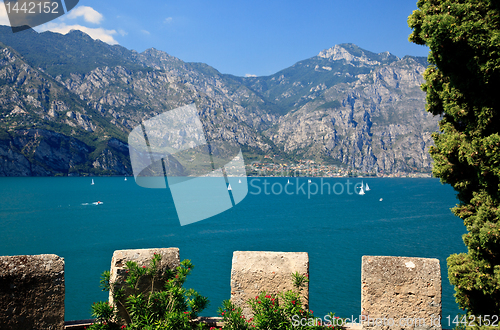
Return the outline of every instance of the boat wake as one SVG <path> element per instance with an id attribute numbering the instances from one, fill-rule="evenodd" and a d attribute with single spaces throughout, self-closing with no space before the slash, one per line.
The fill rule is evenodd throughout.
<path id="1" fill-rule="evenodd" d="M 81 205 L 85 206 L 88 205 L 100 205 L 104 203 L 101 201 L 95 201 L 97 202 L 87 203 L 82 203 Z"/>

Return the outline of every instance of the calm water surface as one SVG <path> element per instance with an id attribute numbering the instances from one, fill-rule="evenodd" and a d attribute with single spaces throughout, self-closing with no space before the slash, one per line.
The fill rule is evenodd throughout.
<path id="1" fill-rule="evenodd" d="M 274 193 L 286 184 L 287 178 L 250 178 L 249 194 L 242 202 L 230 210 L 206 220 L 180 227 L 169 189 L 147 189 L 138 187 L 132 179 L 95 177 L 95 185 L 90 185 L 91 178 L 0 178 L 0 255 L 15 255 L 53 253 L 65 258 L 66 272 L 66 320 L 89 319 L 91 302 L 107 299 L 107 294 L 99 289 L 99 277 L 102 272 L 109 269 L 113 250 L 161 247 L 179 247 L 181 259 L 191 259 L 196 267 L 185 285 L 194 288 L 210 299 L 211 304 L 203 314 L 213 316 L 223 300 L 230 298 L 230 277 L 232 254 L 234 250 L 277 251 L 293 251 L 308 252 L 310 261 L 310 308 L 320 317 L 331 311 L 341 316 L 360 315 L 361 257 L 365 255 L 379 255 L 438 258 L 441 263 L 443 287 L 443 316 L 453 315 L 458 312 L 453 296 L 454 291 L 447 278 L 446 259 L 450 254 L 467 251 L 460 237 L 466 231 L 461 220 L 453 216 L 449 209 L 457 203 L 453 189 L 435 179 L 349 179 L 351 184 L 364 180 L 372 189 L 363 196 L 348 193 L 346 188 L 342 194 L 327 194 L 326 190 L 310 196 L 294 189 L 289 190 L 292 194 L 273 194 L 270 188 L 274 183 Z M 347 187 L 347 178 L 329 179 L 312 178 L 312 183 L 336 185 L 336 192 L 340 192 L 340 186 Z M 92 205 L 96 201 L 102 201 L 103 205 Z M 307 182 L 303 177 L 299 182 Z"/>

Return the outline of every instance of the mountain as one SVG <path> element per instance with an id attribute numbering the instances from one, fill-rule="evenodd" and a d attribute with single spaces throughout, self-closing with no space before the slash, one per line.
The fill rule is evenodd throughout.
<path id="1" fill-rule="evenodd" d="M 0 26 L 0 176 L 81 175 L 130 175 L 132 171 L 128 154 L 127 137 L 131 130 L 143 121 L 169 110 L 192 103 L 199 109 L 209 138 L 222 136 L 241 145 L 247 163 L 269 156 L 284 162 L 298 162 L 301 158 L 327 164 L 335 164 L 366 172 L 391 173 L 430 172 L 432 162 L 426 150 L 432 142 L 430 134 L 438 129 L 437 119 L 424 111 L 425 95 L 419 87 L 423 81 L 422 74 L 427 64 L 425 58 L 407 56 L 401 59 L 387 52 L 376 54 L 350 44 L 337 45 L 272 75 L 263 77 L 239 77 L 223 74 L 203 63 L 187 63 L 153 47 L 141 53 L 116 45 L 112 46 L 91 38 L 80 31 L 73 31 L 65 35 L 50 32 L 38 33 L 30 29 L 13 35 L 10 28 Z"/>

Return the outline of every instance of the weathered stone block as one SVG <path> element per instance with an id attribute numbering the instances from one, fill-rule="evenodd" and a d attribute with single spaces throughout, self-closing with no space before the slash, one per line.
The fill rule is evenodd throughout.
<path id="1" fill-rule="evenodd" d="M 162 256 L 159 270 L 162 271 L 169 269 L 174 269 L 180 265 L 179 248 L 155 248 L 153 249 L 120 250 L 114 251 L 111 263 L 110 278 L 110 282 L 114 288 L 114 290 L 119 290 L 120 288 L 124 288 L 124 299 L 118 301 L 114 301 L 112 292 L 110 290 L 109 298 L 109 302 L 117 307 L 119 316 L 128 322 L 131 322 L 124 307 L 125 305 L 125 298 L 127 297 L 133 292 L 126 286 L 125 279 L 127 278 L 127 274 L 125 266 L 128 261 L 135 261 L 140 267 L 145 266 L 149 266 L 151 261 L 153 258 L 155 253 Z M 151 282 L 146 280 L 143 283 L 144 287 L 139 287 L 139 290 L 146 292 L 150 292 Z M 165 283 L 161 281 L 157 281 L 153 287 L 157 290 L 161 290 L 164 286 Z"/>
<path id="2" fill-rule="evenodd" d="M 243 308 L 243 314 L 248 318 L 252 316 L 251 309 L 247 303 L 248 300 L 256 297 L 260 292 L 265 291 L 268 293 L 276 293 L 294 289 L 291 274 L 297 272 L 309 276 L 309 261 L 307 252 L 272 252 L 250 251 L 235 251 L 233 254 L 231 276 L 231 301 L 237 306 Z M 309 287 L 307 283 L 301 294 L 304 308 L 308 308 Z"/>
<path id="3" fill-rule="evenodd" d="M 427 258 L 394 257 L 384 256 L 362 256 L 362 280 L 361 301 L 362 313 L 369 322 L 363 322 L 364 329 L 416 329 L 442 329 L 439 321 L 441 317 L 441 277 L 439 260 Z"/>
<path id="4" fill-rule="evenodd" d="M 0 329 L 4 330 L 35 329 L 60 330 L 64 329 L 64 305 L 65 293 L 64 270 L 64 259 L 54 254 L 45 254 L 41 255 L 0 256 Z"/>

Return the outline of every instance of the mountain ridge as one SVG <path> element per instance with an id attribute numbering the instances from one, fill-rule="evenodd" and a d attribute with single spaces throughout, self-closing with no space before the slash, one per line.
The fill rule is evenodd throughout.
<path id="1" fill-rule="evenodd" d="M 116 45 L 112 46 L 93 40 L 82 32 L 71 32 L 67 35 L 29 31 L 13 34 L 0 26 L 0 163 L 11 169 L 0 171 L 0 175 L 85 175 L 89 174 L 130 175 L 131 169 L 126 142 L 127 133 L 142 121 L 169 110 L 194 102 L 216 133 L 218 124 L 227 127 L 231 138 L 243 146 L 245 157 L 248 161 L 262 160 L 264 155 L 277 155 L 277 159 L 293 162 L 303 158 L 328 163 L 335 163 L 365 172 L 390 173 L 430 172 L 431 162 L 426 151 L 431 142 L 430 132 L 437 130 L 437 118 L 428 115 L 424 109 L 425 96 L 418 86 L 424 81 L 421 75 L 426 65 L 425 58 L 406 56 L 401 59 L 387 52 L 375 54 L 352 44 L 336 45 L 269 76 L 242 77 L 221 73 L 207 64 L 185 62 L 160 50 L 150 48 L 141 53 Z M 60 144 L 78 144 L 75 139 L 85 144 L 89 154 L 72 161 L 64 160 L 67 166 L 58 168 L 43 162 L 55 149 L 41 146 L 41 136 L 57 136 L 31 132 L 38 129 L 59 134 Z M 42 170 L 16 172 L 12 170 L 20 159 Z M 47 53 L 39 54 L 28 46 L 29 42 L 39 45 L 50 40 L 51 46 Z M 18 149 L 14 140 L 21 136 L 30 136 L 32 148 Z M 216 114 L 223 114 L 224 120 L 217 122 Z M 34 157 L 41 152 L 45 157 Z"/>

